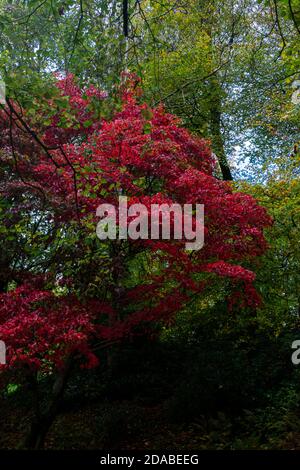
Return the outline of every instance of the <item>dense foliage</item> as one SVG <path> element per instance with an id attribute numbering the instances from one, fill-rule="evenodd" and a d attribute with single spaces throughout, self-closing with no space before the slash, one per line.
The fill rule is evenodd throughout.
<path id="1" fill-rule="evenodd" d="M 252 1 L 185 0 L 159 1 L 38 0 L 16 1 L 0 0 L 0 78 L 6 84 L 6 100 L 0 103 L 0 340 L 6 344 L 6 364 L 1 364 L 0 379 L 5 434 L 0 447 L 96 448 L 122 445 L 129 448 L 172 448 L 174 441 L 179 448 L 297 448 L 300 397 L 298 368 L 291 361 L 291 343 L 298 338 L 300 305 L 299 276 L 299 206 L 299 61 L 300 11 L 299 0 Z M 205 246 L 199 250 L 186 250 L 186 239 L 98 239 L 96 232 L 99 204 L 117 204 L 126 195 L 129 208 L 140 202 L 148 209 L 154 204 L 204 204 Z M 122 229 L 117 212 L 117 234 Z M 198 223 L 193 212 L 193 229 Z M 176 221 L 171 217 L 171 232 Z"/>

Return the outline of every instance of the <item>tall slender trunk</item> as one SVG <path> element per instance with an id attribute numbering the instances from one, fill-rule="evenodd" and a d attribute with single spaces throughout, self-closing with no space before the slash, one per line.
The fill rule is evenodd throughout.
<path id="1" fill-rule="evenodd" d="M 218 160 L 221 172 L 224 180 L 233 180 L 232 174 L 228 162 L 224 147 L 224 139 L 222 133 L 221 119 L 222 113 L 222 98 L 224 94 L 218 70 L 216 71 L 209 80 L 209 92 L 210 120 L 209 124 L 213 150 Z M 215 30 L 214 25 L 216 14 L 218 14 L 218 8 L 214 1 L 209 6 L 207 11 L 210 19 L 205 26 L 205 30 L 210 39 L 210 51 L 211 63 L 213 68 L 217 67 L 222 59 L 215 43 Z"/>
<path id="2" fill-rule="evenodd" d="M 212 143 L 213 150 L 218 160 L 219 164 L 222 174 L 224 180 L 233 180 L 232 174 L 229 166 L 224 147 L 224 142 L 222 134 L 221 120 L 222 110 L 222 92 L 218 77 L 216 74 L 211 80 L 211 87 L 210 114 L 210 129 L 211 133 Z"/>

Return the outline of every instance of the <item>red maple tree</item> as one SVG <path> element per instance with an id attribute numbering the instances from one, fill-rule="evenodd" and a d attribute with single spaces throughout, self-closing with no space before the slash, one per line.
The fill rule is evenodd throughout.
<path id="1" fill-rule="evenodd" d="M 120 92 L 122 108 L 109 117 L 99 119 L 93 104 L 106 101 L 106 94 L 93 87 L 82 90 L 71 75 L 57 81 L 60 95 L 67 98 L 67 105 L 52 116 L 50 124 L 44 125 L 44 112 L 32 123 L 25 110 L 10 100 L 0 116 L 2 168 L 6 169 L 0 192 L 4 198 L 18 201 L 26 195 L 27 212 L 44 211 L 49 224 L 54 225 L 56 233 L 71 230 L 78 235 L 69 241 L 74 273 L 64 270 L 64 255 L 69 263 L 70 253 L 62 251 L 59 261 L 56 255 L 48 267 L 29 269 L 25 267 L 10 270 L 10 280 L 17 280 L 18 286 L 0 295 L 0 337 L 7 345 L 7 369 L 27 368 L 34 374 L 39 371 L 64 375 L 69 358 L 85 358 L 84 364 L 93 368 L 98 361 L 94 351 L 95 343 L 109 343 L 146 330 L 158 322 L 169 322 L 182 307 L 187 305 L 191 296 L 199 295 L 218 278 L 226 279 L 228 296 L 231 300 L 238 299 L 242 306 L 255 309 L 260 300 L 253 286 L 255 275 L 241 264 L 263 253 L 266 248 L 263 230 L 271 221 L 265 210 L 250 196 L 234 191 L 231 184 L 214 178 L 215 162 L 207 142 L 182 128 L 178 118 L 166 112 L 162 105 L 152 108 L 142 102 L 138 78 L 124 74 Z M 128 196 L 129 205 L 140 201 L 147 207 L 154 203 L 205 204 L 205 244 L 202 250 L 190 252 L 185 250 L 184 240 L 152 240 L 100 241 L 95 237 L 96 209 L 102 202 L 117 205 L 120 194 Z M 81 260 L 90 259 L 86 273 L 82 275 Z M 72 117 L 67 124 L 61 119 L 67 110 Z M 54 106 L 54 101 L 48 100 L 49 107 Z M 20 206 L 19 221 L 23 213 Z M 145 263 L 148 268 L 139 269 Z"/>

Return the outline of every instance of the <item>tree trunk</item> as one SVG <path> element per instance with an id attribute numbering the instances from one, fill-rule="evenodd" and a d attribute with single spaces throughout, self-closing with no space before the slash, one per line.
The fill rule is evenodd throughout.
<path id="1" fill-rule="evenodd" d="M 53 386 L 52 392 L 51 401 L 46 411 L 40 412 L 39 405 L 39 399 L 36 395 L 36 407 L 35 418 L 31 425 L 30 431 L 25 441 L 25 448 L 30 449 L 39 449 L 43 448 L 46 436 L 56 416 L 66 386 L 72 363 L 72 356 L 69 356 L 65 362 L 63 369 L 58 374 Z M 37 387 L 35 391 L 37 393 Z"/>
<path id="2" fill-rule="evenodd" d="M 224 143 L 222 134 L 221 129 L 221 113 L 222 107 L 221 94 L 222 92 L 219 81 L 219 78 L 215 75 L 211 81 L 211 88 L 210 111 L 210 126 L 212 141 L 213 151 L 217 157 L 222 174 L 224 180 L 233 180 L 233 179 L 224 148 Z"/>

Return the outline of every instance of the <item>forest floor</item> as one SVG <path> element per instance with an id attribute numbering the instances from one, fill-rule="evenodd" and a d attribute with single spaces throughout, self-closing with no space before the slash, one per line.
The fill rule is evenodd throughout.
<path id="1" fill-rule="evenodd" d="M 222 414 L 213 419 L 205 419 L 187 423 L 170 423 L 166 416 L 164 403 L 150 406 L 136 402 L 123 400 L 111 402 L 107 404 L 93 402 L 76 407 L 70 410 L 63 410 L 57 417 L 48 434 L 45 445 L 46 449 L 83 450 L 87 449 L 94 450 L 108 449 L 113 450 L 147 450 L 151 451 L 160 450 L 183 450 L 187 451 L 211 449 L 219 450 L 226 449 L 265 449 L 274 448 L 281 449 L 300 450 L 300 432 L 289 432 L 281 441 L 260 443 L 247 432 L 240 436 L 236 435 L 236 431 L 229 419 Z M 26 434 L 29 427 L 31 418 L 27 405 L 18 404 L 11 402 L 8 407 L 2 402 L 0 406 L 1 422 L 0 449 L 16 449 Z"/>

